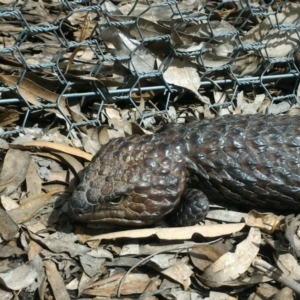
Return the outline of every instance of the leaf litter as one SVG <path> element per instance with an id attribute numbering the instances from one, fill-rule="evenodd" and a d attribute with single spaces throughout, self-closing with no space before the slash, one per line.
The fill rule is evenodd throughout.
<path id="1" fill-rule="evenodd" d="M 233 60 L 227 55 L 236 46 L 232 37 L 217 37 L 213 43 L 208 43 L 210 32 L 207 24 L 180 23 L 176 18 L 170 19 L 172 12 L 166 10 L 163 15 L 160 9 L 150 9 L 142 18 L 138 17 L 148 6 L 141 0 L 130 17 L 126 16 L 133 6 L 129 1 L 116 6 L 111 1 L 104 1 L 112 21 L 139 20 L 139 31 L 135 26 L 123 27 L 117 25 L 101 32 L 108 55 L 128 56 L 135 50 L 130 62 L 122 62 L 120 66 L 105 61 L 106 73 L 112 77 L 90 77 L 89 64 L 79 64 L 79 60 L 96 63 L 92 50 L 78 47 L 64 56 L 64 64 L 60 64 L 67 78 L 80 79 L 82 83 L 72 87 L 72 92 L 87 91 L 86 82 L 91 79 L 103 91 L 123 86 L 128 71 L 143 72 L 163 68 L 166 82 L 182 88 L 182 92 L 174 98 L 168 108 L 169 114 L 162 113 L 141 122 L 148 130 L 136 125 L 141 120 L 136 108 L 119 106 L 107 102 L 100 117 L 105 126 L 92 127 L 88 124 L 71 130 L 67 138 L 67 125 L 63 123 L 66 116 L 76 123 L 94 118 L 98 110 L 99 102 L 88 105 L 89 111 L 83 112 L 85 100 L 69 103 L 63 98 L 58 101 L 57 79 L 48 74 L 26 73 L 19 87 L 19 96 L 32 105 L 40 105 L 39 99 L 55 106 L 29 116 L 29 122 L 24 133 L 0 140 L 1 157 L 0 196 L 2 207 L 0 211 L 0 299 L 7 299 L 90 299 L 103 299 L 121 297 L 128 299 L 260 299 L 264 298 L 293 299 L 300 294 L 299 281 L 299 220 L 288 216 L 279 216 L 252 211 L 248 214 L 220 207 L 213 209 L 201 224 L 193 227 L 122 230 L 74 223 L 66 214 L 67 201 L 78 180 L 77 176 L 99 148 L 113 138 L 135 134 L 150 134 L 163 124 L 172 120 L 182 122 L 216 116 L 215 111 L 209 109 L 210 104 L 224 104 L 233 94 L 232 88 L 221 92 L 216 83 L 211 95 L 200 90 L 202 71 L 196 66 L 221 68 Z M 284 112 L 299 114 L 299 109 L 284 102 L 271 104 L 266 94 L 243 91 L 238 92 L 236 110 L 220 107 L 218 114 L 240 113 L 240 114 L 265 112 L 268 106 L 276 114 Z M 31 64 L 43 62 L 35 49 L 42 49 L 44 62 L 52 57 L 60 45 L 53 34 L 49 33 L 40 36 L 44 42 L 38 45 L 27 41 L 23 43 L 25 60 Z M 206 49 L 201 61 L 189 58 L 166 60 L 169 49 L 162 44 L 153 48 L 140 42 L 141 35 L 147 39 L 159 35 L 170 35 L 172 47 L 178 52 L 201 51 L 205 43 Z M 69 27 L 76 41 L 83 41 L 91 34 L 97 14 L 93 12 L 86 14 L 79 12 L 66 17 L 75 30 Z M 261 58 L 252 52 L 237 58 L 232 64 L 233 74 L 238 77 L 255 74 L 261 63 Z M 28 1 L 25 21 L 34 24 L 52 20 L 51 5 Z M 160 112 L 162 95 L 148 92 L 131 95 L 142 113 Z M 299 38 L 295 35 L 284 36 L 279 34 L 271 40 L 266 39 L 265 55 L 276 56 L 278 51 L 274 45 L 279 42 L 283 55 L 289 52 Z M 17 127 L 25 112 L 14 105 L 0 108 L 0 130 Z M 216 11 L 212 29 L 215 34 L 235 30 L 229 21 L 240 10 L 235 6 L 231 9 Z M 8 87 L 13 87 L 19 80 L 20 63 L 4 58 L 0 62 L 1 73 L 0 78 Z M 269 22 L 257 19 L 243 37 L 244 44 L 254 43 L 267 32 L 272 33 Z M 299 10 L 297 3 L 289 3 L 283 12 L 276 14 L 280 22 L 294 22 Z M 13 23 L 0 21 L 4 32 L 18 33 L 23 29 Z M 192 10 L 201 5 L 201 1 L 181 1 L 181 8 Z M 2 37 L 7 45 L 14 45 L 11 34 Z M 270 87 L 272 95 L 281 92 L 275 87 Z M 53 121 L 53 113 L 61 122 Z M 187 104 L 186 98 L 194 100 Z"/>
<path id="2" fill-rule="evenodd" d="M 273 284 L 275 280 L 299 294 L 297 271 L 294 256 L 275 234 L 284 235 L 286 218 L 271 214 L 243 213 L 226 210 L 219 207 L 211 212 L 201 225 L 181 228 L 150 228 L 111 232 L 117 230 L 73 223 L 66 214 L 66 206 L 72 185 L 66 180 L 55 180 L 56 189 L 48 190 L 48 186 L 51 176 L 41 178 L 41 192 L 37 194 L 33 185 L 23 185 L 34 168 L 37 174 L 41 174 L 38 170 L 45 167 L 51 174 L 57 172 L 58 166 L 68 174 L 75 173 L 72 165 L 77 163 L 76 173 L 90 160 L 74 151 L 69 153 L 70 146 L 53 142 L 42 143 L 14 144 L 5 154 L 2 170 L 5 180 L 1 181 L 1 200 L 3 207 L 1 221 L 2 252 L 9 255 L 2 255 L 2 269 L 0 273 L 0 282 L 10 295 L 14 295 L 18 290 L 24 293 L 44 293 L 39 296 L 53 295 L 57 299 L 83 299 L 91 297 L 109 297 L 141 295 L 147 296 L 154 295 L 179 295 L 183 292 L 203 298 L 214 299 L 213 293 L 234 297 L 240 295 L 255 293 L 258 288 L 268 293 L 271 287 L 274 294 L 281 292 L 280 285 Z M 22 165 L 16 167 L 21 171 L 16 179 L 14 168 L 9 165 L 16 162 L 15 155 L 21 156 L 25 154 Z M 266 255 L 275 262 L 266 265 Z M 263 288 L 267 284 L 271 284 L 270 288 Z M 20 263 L 13 263 L 17 257 Z M 223 292 L 216 292 L 222 286 Z M 45 161 L 45 153 L 50 154 Z M 11 280 L 19 276 L 17 282 Z M 19 206 L 10 205 L 11 201 Z M 298 239 L 294 230 L 294 239 Z M 14 149 L 19 146 L 24 150 Z M 272 252 L 276 258 L 270 256 Z"/>

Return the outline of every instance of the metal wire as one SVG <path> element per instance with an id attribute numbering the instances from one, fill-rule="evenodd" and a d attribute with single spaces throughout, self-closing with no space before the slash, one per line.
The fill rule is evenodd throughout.
<path id="1" fill-rule="evenodd" d="M 100 118 L 106 105 L 116 101 L 129 101 L 139 114 L 141 121 L 158 113 L 167 113 L 171 95 L 181 90 L 180 85 L 170 84 L 165 78 L 166 71 L 176 59 L 187 59 L 196 66 L 201 82 L 198 90 L 200 95 L 205 89 L 213 89 L 216 85 L 225 91 L 230 87 L 229 99 L 224 104 L 214 103 L 209 104 L 209 108 L 236 106 L 236 95 L 239 90 L 248 85 L 260 87 L 272 102 L 287 101 L 292 104 L 298 103 L 297 91 L 300 75 L 295 58 L 299 51 L 300 39 L 299 30 L 300 26 L 299 17 L 293 17 L 293 5 L 299 5 L 297 1 L 292 5 L 287 1 L 261 1 L 260 5 L 256 5 L 256 1 L 245 0 L 225 1 L 190 1 L 184 6 L 185 1 L 128 1 L 131 7 L 126 14 L 121 15 L 116 6 L 120 1 L 90 0 L 81 0 L 73 1 L 61 0 L 55 7 L 56 14 L 48 24 L 42 22 L 32 25 L 27 12 L 27 1 L 21 4 L 17 1 L 11 1 L 11 5 L 0 9 L 0 20 L 4 24 L 12 21 L 23 29 L 18 33 L 14 33 L 15 41 L 13 45 L 0 44 L 0 64 L 7 62 L 12 65 L 13 72 L 6 72 L 18 78 L 17 82 L 8 84 L 6 77 L 0 77 L 2 84 L 0 88 L 0 105 L 12 105 L 25 106 L 27 110 L 21 127 L 13 130 L 0 132 L 0 137 L 24 131 L 30 115 L 37 110 L 53 109 L 58 111 L 65 120 L 68 130 L 82 125 L 101 125 Z M 42 95 L 37 95 L 35 101 L 29 101 L 22 89 L 24 84 L 30 77 L 30 73 L 47 75 L 57 85 L 50 91 L 57 95 L 56 103 L 47 103 Z M 61 99 L 88 98 L 100 104 L 96 116 L 82 122 L 74 122 L 60 107 Z M 133 97 L 134 93 L 144 93 L 150 91 L 165 92 L 165 104 L 163 110 L 153 113 L 140 111 Z M 46 56 L 39 61 L 27 59 L 26 49 L 33 39 L 45 40 L 45 35 L 55 41 L 50 46 L 54 49 L 52 57 Z M 106 66 L 115 64 L 125 67 L 127 71 L 126 80 L 116 88 L 105 84 L 105 80 L 111 77 Z M 78 58 L 73 60 L 73 66 L 84 69 L 83 76 L 71 76 L 66 72 L 71 55 L 76 49 L 88 50 L 94 55 L 90 61 Z M 77 15 L 80 20 L 88 15 L 92 28 L 87 36 L 79 41 L 67 32 L 66 27 L 81 27 L 75 20 Z M 145 51 L 149 45 L 163 45 L 169 49 L 168 55 L 163 59 L 159 68 L 154 64 L 147 63 L 147 53 L 155 62 L 155 58 Z M 259 61 L 256 70 L 249 74 L 242 72 L 238 76 L 236 70 L 243 58 L 255 56 Z M 289 80 L 291 86 L 287 94 L 277 95 L 270 91 L 269 82 L 275 83 L 281 80 Z M 218 56 L 219 47 L 226 45 L 229 41 L 232 48 L 223 59 L 229 59 L 224 64 L 220 58 L 219 63 L 207 63 L 209 55 Z M 287 37 L 293 35 L 293 43 L 289 52 L 283 55 L 279 52 L 271 55 L 271 50 L 277 47 L 274 43 L 285 43 Z M 269 26 L 263 30 L 261 35 L 249 40 L 245 37 L 258 19 Z M 130 38 L 131 47 L 124 51 L 110 51 L 108 43 L 112 43 L 117 48 L 116 42 L 121 34 L 124 39 Z M 237 12 L 232 20 L 228 17 L 225 28 L 216 27 L 216 22 L 221 22 L 220 17 L 229 6 L 235 7 Z M 193 34 L 194 48 L 187 49 L 184 39 L 190 37 L 183 32 L 191 25 L 200 27 L 198 35 Z M 143 23 L 159 11 L 162 19 L 151 25 L 158 28 L 147 30 Z M 281 14 L 290 10 L 290 23 L 282 22 Z M 268 71 L 279 65 L 284 70 L 277 74 L 273 74 Z M 84 83 L 88 89 L 84 91 L 77 91 L 76 86 Z M 145 64 L 142 68 L 139 56 L 145 55 Z M 182 39 L 182 48 L 174 42 Z M 178 32 L 183 35 L 176 38 Z"/>

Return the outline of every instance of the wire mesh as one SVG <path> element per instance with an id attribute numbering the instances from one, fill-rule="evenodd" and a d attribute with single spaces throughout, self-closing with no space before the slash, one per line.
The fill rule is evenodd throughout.
<path id="1" fill-rule="evenodd" d="M 199 0 L 179 1 L 129 0 L 125 2 L 117 1 L 55 0 L 51 1 L 0 1 L 1 40 L 0 45 L 1 93 L 0 107 L 18 108 L 22 122 L 13 128 L 2 128 L 0 136 L 23 132 L 37 113 L 53 114 L 64 123 L 69 134 L 74 128 L 87 125 L 101 125 L 107 117 L 106 108 L 114 103 L 127 102 L 138 123 L 146 125 L 146 119 L 164 114 L 170 121 L 176 119 L 170 112 L 170 104 L 181 99 L 194 98 L 204 107 L 218 114 L 229 113 L 223 110 L 240 108 L 241 93 L 251 103 L 256 102 L 256 94 L 264 94 L 269 101 L 263 112 L 273 113 L 272 106 L 281 103 L 285 103 L 284 111 L 298 104 L 299 62 L 299 25 L 300 5 L 298 1 L 207 1 Z M 154 109 L 141 105 L 140 99 L 149 92 L 160 101 L 160 105 L 153 105 Z M 80 110 L 75 113 L 72 109 L 72 103 L 79 103 Z M 132 114 L 128 113 L 127 118 L 132 118 Z"/>

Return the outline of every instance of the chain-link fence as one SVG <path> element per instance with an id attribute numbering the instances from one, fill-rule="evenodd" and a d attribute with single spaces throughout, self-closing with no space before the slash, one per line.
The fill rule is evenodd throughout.
<path id="1" fill-rule="evenodd" d="M 238 109 L 246 113 L 249 105 L 257 111 L 272 113 L 279 113 L 289 109 L 298 102 L 299 60 L 299 29 L 300 3 L 296 1 L 254 1 L 250 0 L 228 1 L 205 1 L 201 0 L 169 1 L 152 0 L 102 1 L 89 0 L 18 1 L 0 0 L 0 63 L 1 97 L 0 101 L 2 130 L 0 136 L 21 132 L 38 120 L 52 116 L 64 123 L 69 134 L 75 128 L 86 125 L 101 125 L 108 117 L 107 108 L 117 104 L 121 106 L 127 103 L 128 109 L 122 111 L 122 118 L 134 120 L 145 125 L 148 118 L 163 116 L 172 121 L 179 117 L 170 110 L 171 103 L 193 99 L 204 109 L 197 112 L 211 111 L 220 115 Z M 17 121 L 15 127 L 5 125 L 15 117 Z"/>

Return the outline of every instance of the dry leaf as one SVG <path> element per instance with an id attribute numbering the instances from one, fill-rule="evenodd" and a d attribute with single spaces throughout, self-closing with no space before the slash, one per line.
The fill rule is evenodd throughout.
<path id="1" fill-rule="evenodd" d="M 17 291 L 28 287 L 36 281 L 39 275 L 38 272 L 34 266 L 34 261 L 32 261 L 28 264 L 25 264 L 15 268 L 15 269 L 8 271 L 4 273 L 0 273 L 0 280 L 1 284 L 2 284 L 9 289 Z"/>
<path id="2" fill-rule="evenodd" d="M 30 153 L 26 151 L 22 151 L 14 149 L 9 149 L 6 154 L 0 177 L 0 195 L 9 195 L 13 193 L 20 185 L 25 179 L 29 165 L 30 165 L 31 157 Z"/>
<path id="3" fill-rule="evenodd" d="M 278 26 L 289 26 L 297 24 L 298 17 L 300 13 L 300 7 L 298 3 L 289 2 L 281 13 L 277 12 L 276 15 L 271 15 L 246 33 L 242 40 L 244 45 L 254 44 L 260 41 L 266 48 L 260 52 L 266 57 L 283 57 L 287 55 L 292 51 L 296 49 L 299 42 L 299 37 L 296 31 L 294 30 L 287 31 L 278 29 Z M 278 25 L 275 28 L 274 24 Z"/>
<path id="4" fill-rule="evenodd" d="M 211 287 L 216 287 L 229 284 L 240 276 L 245 272 L 246 272 L 258 253 L 261 240 L 261 234 L 259 230 L 255 228 L 251 228 L 248 236 L 245 240 L 238 244 L 234 253 L 228 252 L 222 256 L 215 262 L 211 265 L 204 271 L 203 276 L 205 279 L 205 284 Z"/>
<path id="5" fill-rule="evenodd" d="M 195 94 L 201 101 L 202 98 L 198 91 L 200 87 L 201 82 L 200 77 L 197 71 L 197 65 L 189 61 L 189 60 L 185 58 L 181 60 L 179 59 L 174 59 L 171 64 L 164 73 L 164 77 L 167 82 L 178 86 L 183 87 L 195 93 Z"/>
<path id="6" fill-rule="evenodd" d="M 17 233 L 18 233 L 19 229 L 17 225 L 11 218 L 4 210 L 0 208 L 0 232 L 1 238 L 2 238 L 7 241 L 8 241 L 14 238 Z"/>
<path id="7" fill-rule="evenodd" d="M 279 226 L 280 222 L 285 218 L 282 216 L 276 216 L 275 214 L 271 213 L 260 213 L 254 210 L 251 210 L 245 219 L 246 224 L 249 226 L 257 227 L 265 232 L 270 234 L 274 232 Z"/>
<path id="8" fill-rule="evenodd" d="M 31 141 L 29 142 L 25 142 L 20 144 L 21 146 L 28 147 L 39 147 L 57 151 L 60 151 L 67 154 L 73 155 L 86 159 L 87 161 L 91 161 L 92 157 L 92 155 L 78 149 L 67 146 L 63 144 L 54 143 L 50 142 L 40 141 Z M 16 145 L 11 145 L 11 147 L 18 146 Z"/>
<path id="9" fill-rule="evenodd" d="M 19 86 L 18 92 L 19 91 L 21 95 L 25 100 L 31 104 L 39 106 L 42 104 L 36 98 L 41 98 L 51 103 L 57 103 L 60 95 L 52 92 L 40 86 L 34 82 L 28 79 L 24 78 L 19 82 L 20 78 L 14 75 L 4 75 L 0 74 L 0 79 L 4 81 L 10 88 L 17 85 Z M 70 115 L 68 111 L 65 106 L 65 98 L 61 98 L 58 104 L 60 108 L 66 116 Z M 59 112 L 54 110 L 57 115 L 60 115 Z"/>
<path id="10" fill-rule="evenodd" d="M 140 273 L 134 274 L 128 274 L 125 279 L 121 287 L 121 295 L 141 294 L 147 291 L 149 293 L 157 290 L 160 280 L 156 279 L 151 279 L 148 275 Z M 117 295 L 118 287 L 122 278 L 122 274 L 117 274 L 114 276 L 112 276 L 106 279 L 95 282 L 88 287 L 88 289 L 84 290 L 83 294 L 88 295 L 108 297 L 113 297 Z"/>
<path id="11" fill-rule="evenodd" d="M 198 268 L 199 270 L 203 271 L 215 261 L 221 257 L 225 252 L 222 250 L 212 245 L 198 245 L 190 249 L 189 253 L 192 260 L 194 266 Z"/>
<path id="12" fill-rule="evenodd" d="M 31 159 L 26 176 L 26 186 L 27 192 L 29 195 L 30 196 L 36 196 L 42 193 L 42 181 L 37 172 L 37 166 L 32 159 Z"/>
<path id="13" fill-rule="evenodd" d="M 216 237 L 221 236 L 225 234 L 229 234 L 240 231 L 245 225 L 245 223 L 241 223 L 237 224 L 232 224 L 201 226 L 194 226 L 174 228 L 157 228 L 121 231 L 121 232 L 110 233 L 92 237 L 87 240 L 87 242 L 98 240 L 99 244 L 101 240 L 106 239 L 110 240 L 120 238 L 142 238 L 154 236 L 154 235 L 163 240 L 186 240 L 191 239 L 194 234 L 199 234 L 205 237 Z"/>
<path id="14" fill-rule="evenodd" d="M 162 272 L 162 274 L 166 275 L 167 276 L 173 280 L 179 283 L 183 286 L 184 290 L 188 290 L 189 287 L 191 283 L 190 277 L 192 276 L 193 272 L 190 267 L 186 264 L 181 262 L 178 262 Z"/>
<path id="15" fill-rule="evenodd" d="M 59 1 L 8 1 L 1 1 L 0 11 L 12 15 L 0 19 L 2 33 L 0 43 L 6 56 L 0 56 L 0 64 L 2 84 L 11 87 L 1 90 L 1 100 L 24 98 L 29 106 L 21 106 L 13 102 L 0 109 L 1 160 L 5 163 L 4 156 L 8 149 L 8 142 L 35 140 L 52 141 L 49 149 L 45 143 L 35 145 L 42 148 L 38 155 L 47 157 L 43 178 L 60 179 L 56 175 L 66 175 L 60 165 L 68 165 L 68 181 L 77 173 L 90 158 L 76 148 L 94 154 L 99 145 L 98 139 L 105 144 L 110 138 L 143 133 L 140 128 L 129 123 L 135 121 L 154 131 L 171 117 L 176 123 L 226 114 L 270 112 L 276 114 L 287 111 L 295 97 L 300 56 L 293 61 L 294 52 L 299 51 L 298 20 L 300 5 L 294 1 L 260 1 L 251 1 L 251 10 L 241 7 L 241 2 L 228 2 L 221 7 L 217 1 L 190 0 L 186 1 L 102 1 L 94 6 L 74 1 L 68 9 Z M 244 224 L 223 225 L 183 228 L 134 230 L 100 236 L 106 242 L 99 246 L 99 238 L 82 245 L 88 237 L 107 232 L 104 226 L 94 228 L 71 221 L 66 214 L 65 195 L 56 198 L 52 206 L 37 200 L 27 217 L 31 219 L 16 232 L 16 224 L 4 214 L 1 234 L 9 240 L 0 244 L 0 276 L 9 274 L 13 268 L 18 268 L 7 282 L 15 290 L 11 294 L 9 288 L 0 291 L 0 299 L 23 298 L 57 299 L 64 298 L 97 298 L 98 293 L 106 299 L 117 296 L 119 287 L 126 298 L 165 299 L 199 299 L 203 290 L 203 271 L 216 266 L 225 254 L 218 248 L 222 242 L 225 251 L 232 251 L 233 246 L 245 239 Z M 225 284 L 241 288 L 225 290 L 229 295 L 212 289 L 204 291 L 207 299 L 219 299 L 246 298 L 242 285 L 251 287 L 256 293 L 250 297 L 290 299 L 300 292 L 297 276 L 299 272 L 297 260 L 290 255 L 281 254 L 299 248 L 298 234 L 294 234 L 298 224 L 291 223 L 282 229 L 290 239 L 290 250 L 274 234 L 265 239 L 268 245 L 263 244 L 259 254 L 275 261 L 282 271 L 271 265 L 259 264 L 257 258 L 248 269 L 252 247 L 248 237 L 242 248 L 246 254 L 231 253 L 235 258 L 228 268 L 228 280 L 236 277 L 238 272 L 245 273 Z M 37 177 L 35 165 L 31 163 L 26 175 L 26 184 L 17 185 L 10 197 L 1 197 L 3 207 L 7 210 L 26 206 L 26 197 L 34 195 L 41 198 L 41 179 Z M 240 222 L 244 214 L 221 210 L 208 213 L 209 217 L 222 222 Z M 37 272 L 34 280 L 19 266 L 30 263 Z M 185 244 L 186 239 L 199 240 L 208 237 L 211 245 Z M 100 122 L 114 127 L 93 132 L 91 127 Z M 68 187 L 56 184 L 42 186 L 51 192 L 58 189 L 63 191 Z M 43 210 L 35 219 L 31 215 L 39 202 Z M 225 279 L 224 261 L 215 278 Z M 62 93 L 77 97 L 69 99 L 67 107 L 64 98 L 57 102 Z M 222 85 L 213 93 L 208 83 L 215 87 L 225 79 L 230 84 Z M 133 267 L 134 271 L 121 283 L 124 272 Z M 3 188 L 14 182 L 14 177 L 2 181 Z M 291 287 L 280 290 L 274 280 Z M 193 287 L 188 289 L 190 278 L 193 267 Z M 223 237 L 220 243 L 211 241 L 214 236 Z M 263 10 L 264 17 L 253 14 L 258 9 Z M 234 110 L 226 106 L 232 102 L 239 107 Z M 270 75 L 276 75 L 278 82 L 270 82 Z M 84 126 L 79 131 L 76 123 L 84 121 Z M 267 227 L 273 227 L 273 218 L 268 220 Z M 59 109 L 68 116 L 65 123 Z M 36 30 L 33 36 L 26 28 Z M 12 52 L 18 40 L 18 50 Z M 64 147 L 59 144 L 71 145 L 75 148 Z M 42 259 L 47 269 L 47 280 Z M 180 283 L 188 290 L 183 291 Z M 262 87 L 266 93 L 261 96 Z M 272 280 L 269 285 L 262 284 Z"/>
<path id="16" fill-rule="evenodd" d="M 48 282 L 50 283 L 54 296 L 56 300 L 66 300 L 71 299 L 65 287 L 63 279 L 58 271 L 54 262 L 53 262 L 49 260 L 45 260 L 44 263 L 46 271 Z"/>
<path id="17" fill-rule="evenodd" d="M 279 257 L 276 260 L 276 264 L 282 272 L 290 277 L 295 280 L 298 281 L 300 280 L 300 267 L 297 261 L 294 256 L 289 253 L 283 253 L 277 256 Z"/>
<path id="18" fill-rule="evenodd" d="M 55 192 L 44 194 L 40 194 L 40 195 L 28 198 L 26 203 L 22 205 L 15 209 L 13 209 L 7 212 L 10 217 L 18 224 L 24 223 L 25 222 L 29 220 L 39 212 L 44 206 L 48 205 L 50 201 L 52 196 L 59 193 L 63 192 L 65 191 L 55 191 Z"/>
<path id="19" fill-rule="evenodd" d="M 16 111 L 5 107 L 0 107 L 0 128 L 9 125 L 13 125 L 13 123 L 18 121 L 20 117 L 19 112 Z"/>

